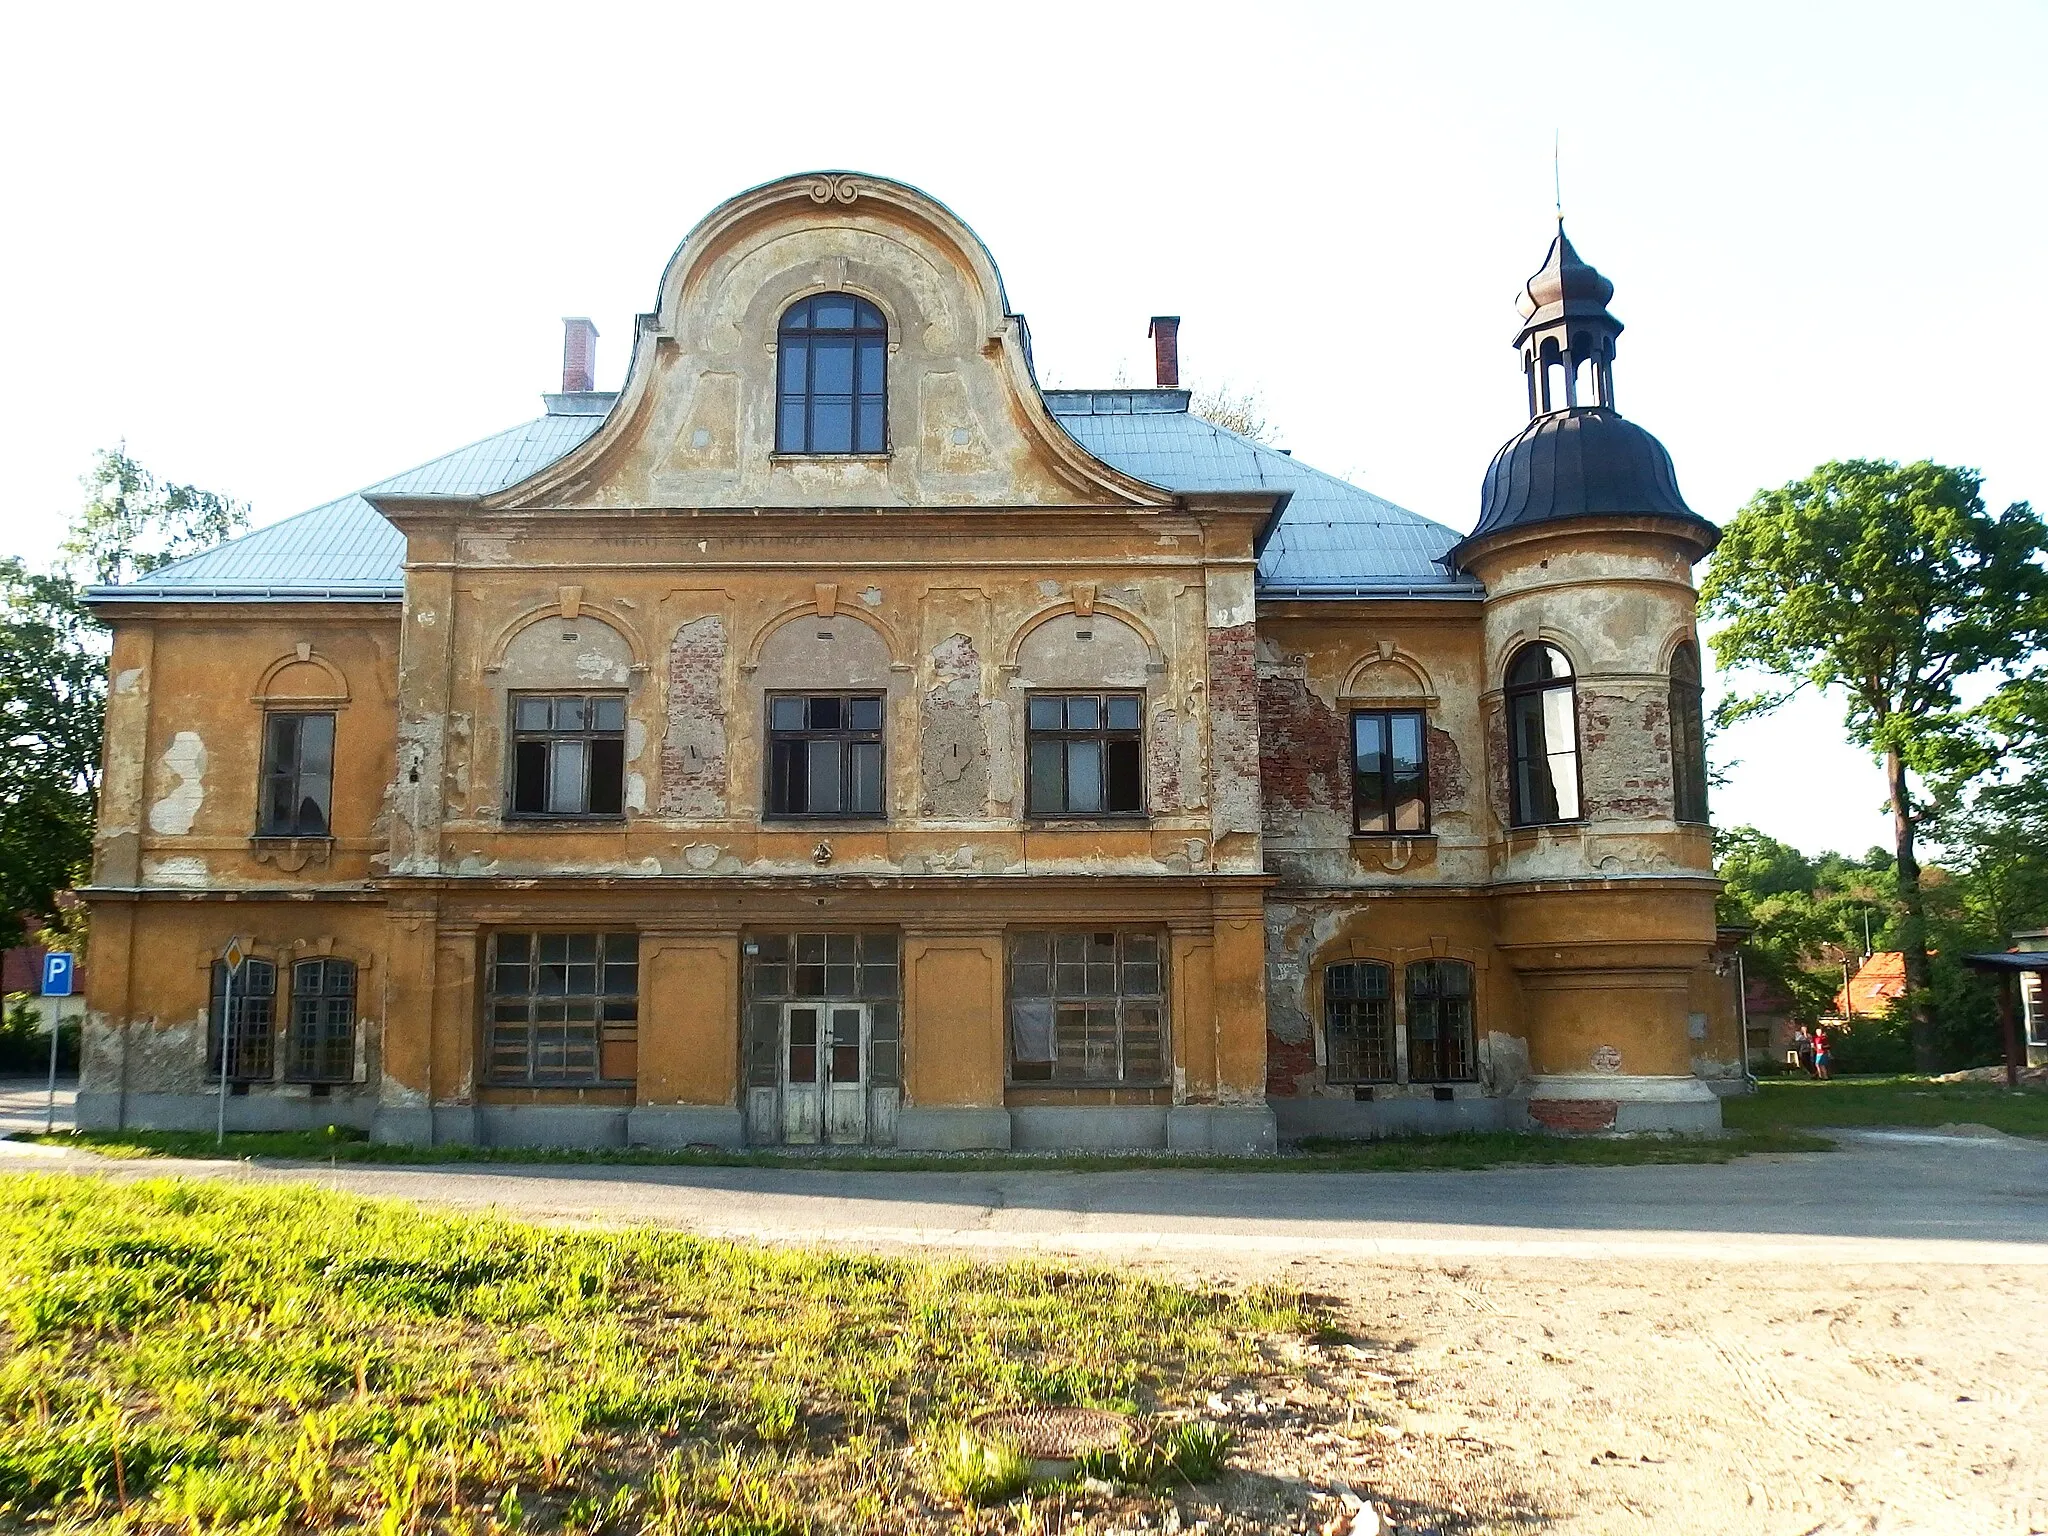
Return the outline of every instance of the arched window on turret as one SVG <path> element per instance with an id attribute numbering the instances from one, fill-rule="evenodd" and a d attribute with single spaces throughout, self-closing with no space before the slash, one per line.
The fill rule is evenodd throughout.
<path id="1" fill-rule="evenodd" d="M 1533 643 L 1516 652 L 1508 671 L 1506 697 L 1510 750 L 1510 824 L 1524 826 L 1576 821 L 1581 814 L 1575 687 L 1571 663 L 1562 650 L 1548 643 Z"/>
<path id="2" fill-rule="evenodd" d="M 824 293 L 797 301 L 783 315 L 778 330 L 778 375 L 777 452 L 796 454 L 879 454 L 886 451 L 886 379 L 888 336 L 885 318 L 875 305 L 845 293 Z"/>
<path id="3" fill-rule="evenodd" d="M 1687 640 L 1676 649 L 1670 662 L 1669 707 L 1670 712 L 1674 816 L 1679 822 L 1706 823 L 1709 819 L 1700 656 L 1695 643 Z"/>

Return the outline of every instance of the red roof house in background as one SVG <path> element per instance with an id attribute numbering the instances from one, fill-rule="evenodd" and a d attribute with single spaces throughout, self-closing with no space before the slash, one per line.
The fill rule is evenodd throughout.
<path id="1" fill-rule="evenodd" d="M 1847 1018 L 1876 1017 L 1885 1014 L 1893 1001 L 1902 996 L 1906 989 L 1904 958 L 1902 952 L 1874 952 L 1866 957 L 1846 988 L 1836 990 L 1833 1006 L 1836 1015 Z"/>

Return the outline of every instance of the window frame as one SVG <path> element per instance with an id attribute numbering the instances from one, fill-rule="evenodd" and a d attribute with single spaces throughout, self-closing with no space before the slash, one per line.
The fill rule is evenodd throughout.
<path id="1" fill-rule="evenodd" d="M 277 961 L 253 954 L 245 958 L 233 986 L 232 1015 L 224 1019 L 225 961 L 216 957 L 211 963 L 202 1080 L 218 1084 L 222 1077 L 222 1029 L 234 1031 L 227 1078 L 229 1085 L 275 1081 L 277 1070 Z M 250 1043 L 260 1042 L 261 1071 L 247 1071 Z M 249 985 L 254 974 L 266 975 L 265 989 L 259 992 Z M 252 1032 L 251 1012 L 261 1013 L 253 1023 L 260 1033 Z"/>
<path id="2" fill-rule="evenodd" d="M 1149 787 L 1147 783 L 1146 693 L 1141 689 L 1048 689 L 1028 690 L 1025 695 L 1024 803 L 1026 820 L 1045 822 L 1141 821 L 1149 818 Z M 1036 775 L 1033 769 L 1034 745 L 1052 741 L 1067 743 L 1090 741 L 1101 743 L 1100 780 L 1104 809 L 1071 809 L 1070 752 L 1063 749 L 1060 755 L 1061 809 L 1045 809 L 1036 804 Z M 1137 803 L 1132 809 L 1107 809 L 1110 780 L 1108 750 L 1112 743 L 1134 743 L 1136 753 Z M 1066 726 L 1066 700 L 1095 699 L 1099 724 L 1093 728 Z M 1041 729 L 1033 724 L 1034 703 L 1044 699 L 1062 700 L 1062 726 Z M 1109 723 L 1110 701 L 1135 700 L 1138 724 L 1133 728 L 1112 728 Z"/>
<path id="3" fill-rule="evenodd" d="M 1704 697 L 1701 657 L 1696 643 L 1688 638 L 1673 649 L 1668 669 L 1673 820 L 1688 825 L 1710 825 L 1710 798 L 1705 744 Z M 1681 675 L 1682 662 L 1689 670 L 1689 675 Z"/>
<path id="4" fill-rule="evenodd" d="M 508 692 L 506 720 L 505 789 L 504 819 L 522 822 L 620 822 L 625 820 L 626 743 L 629 699 L 625 690 L 528 689 Z M 573 740 L 585 743 L 583 774 L 583 810 L 520 810 L 520 747 L 535 744 L 548 745 Z M 590 743 L 616 741 L 619 745 L 618 810 L 590 811 L 592 781 Z M 594 700 L 619 700 L 619 729 L 564 729 L 553 726 L 553 709 L 558 700 L 581 699 L 587 707 Z M 545 729 L 522 729 L 519 724 L 520 703 L 538 698 L 550 701 L 550 726 Z M 543 754 L 542 802 L 552 797 L 554 752 Z"/>
<path id="5" fill-rule="evenodd" d="M 355 1081 L 358 988 L 360 983 L 360 966 L 343 956 L 315 956 L 296 960 L 291 967 L 291 993 L 285 1032 L 285 1082 L 330 1085 Z M 337 991 L 331 983 L 333 972 L 346 972 L 346 991 Z M 343 1042 L 340 1067 L 329 1071 L 335 1042 Z M 309 970 L 318 971 L 320 983 L 309 991 L 303 979 Z"/>
<path id="6" fill-rule="evenodd" d="M 1355 708 L 1350 713 L 1352 836 L 1371 838 L 1411 838 L 1432 836 L 1433 818 L 1429 779 L 1428 710 L 1419 704 L 1412 706 L 1387 706 Z M 1420 777 L 1421 826 L 1414 830 L 1393 827 L 1395 798 L 1392 790 L 1397 781 L 1393 745 L 1393 722 L 1398 716 L 1415 718 L 1419 753 L 1416 764 Z M 1366 719 L 1377 719 L 1386 735 L 1385 764 L 1380 772 L 1382 804 L 1389 808 L 1384 815 L 1390 826 L 1384 828 L 1367 828 L 1362 825 L 1360 782 L 1365 776 L 1359 765 L 1359 724 Z"/>
<path id="7" fill-rule="evenodd" d="M 1091 926 L 1012 927 L 1004 937 L 1004 1063 L 1006 1088 L 1029 1090 L 1141 1090 L 1171 1087 L 1174 1067 L 1171 1016 L 1170 936 L 1165 929 L 1146 926 L 1102 927 Z M 1117 1075 L 1113 1077 L 1060 1077 L 1059 1016 L 1063 1006 L 1074 1009 L 1113 1007 L 1115 1016 Z M 1078 963 L 1060 958 L 1059 940 L 1079 937 L 1091 944 L 1104 934 L 1113 935 L 1114 972 L 1109 993 L 1061 993 L 1059 977 L 1062 967 Z M 1047 1005 L 1051 1056 L 1044 1061 L 1045 1076 L 1020 1076 L 1017 1047 L 1018 1003 L 1042 1001 Z M 1154 1013 L 1158 1070 L 1154 1076 L 1130 1076 L 1130 1012 L 1146 1010 Z M 1019 952 L 1025 944 L 1038 937 L 1046 940 L 1047 989 L 1044 997 L 1018 994 Z M 1149 963 L 1127 958 L 1131 939 L 1149 939 L 1154 946 L 1155 992 L 1125 991 L 1125 969 Z"/>
<path id="8" fill-rule="evenodd" d="M 788 822 L 875 823 L 889 821 L 887 730 L 889 697 L 885 689 L 825 690 L 771 690 L 763 694 L 763 726 L 766 749 L 763 759 L 762 814 L 764 821 Z M 850 745 L 871 743 L 876 747 L 878 804 L 875 810 L 796 811 L 776 809 L 776 794 L 780 776 L 780 743 L 832 741 L 840 745 L 840 791 L 842 804 L 851 800 L 854 754 L 844 749 Z M 810 700 L 828 698 L 839 700 L 843 722 L 851 719 L 850 707 L 855 700 L 875 700 L 879 711 L 879 721 L 873 730 L 857 730 L 848 723 L 834 729 L 812 728 L 808 723 L 800 730 L 779 730 L 774 723 L 776 701 L 791 698 L 805 700 L 807 723 Z M 809 781 L 809 754 L 806 750 L 806 785 Z"/>
<path id="9" fill-rule="evenodd" d="M 1331 1086 L 1368 1086 L 1397 1084 L 1401 1079 L 1402 1055 L 1396 989 L 1396 968 L 1391 962 L 1366 956 L 1329 962 L 1323 966 L 1324 1081 Z M 1384 1010 L 1384 1075 L 1361 1072 L 1340 1075 L 1336 1070 L 1335 1038 L 1338 1030 L 1337 1005 L 1361 1005 L 1373 1002 L 1381 1004 Z M 1384 991 L 1377 999 L 1355 990 L 1339 993 L 1335 972 L 1351 970 L 1380 972 Z M 1362 1046 L 1350 1054 L 1362 1064 L 1368 1052 Z M 1365 1026 L 1354 1022 L 1345 1032 L 1364 1034 Z"/>
<path id="10" fill-rule="evenodd" d="M 617 928 L 550 928 L 513 926 L 491 932 L 485 954 L 480 1087 L 526 1089 L 634 1087 L 636 1078 L 606 1078 L 603 1071 L 606 1043 L 622 1044 L 629 1038 L 637 1048 L 641 993 L 642 937 L 637 930 Z M 565 1070 L 544 1073 L 539 1067 L 542 1028 L 560 1028 L 562 1058 L 569 1057 L 571 1027 L 586 1022 L 590 1025 L 590 1074 L 577 1075 Z M 500 1029 L 520 1028 L 522 1023 L 500 1017 L 501 1007 L 517 999 L 524 1005 L 525 1072 L 514 1077 L 500 1069 Z M 593 991 L 569 991 L 571 977 L 564 975 L 562 992 L 542 990 L 542 971 L 558 965 L 565 973 L 586 965 L 594 967 Z M 527 972 L 524 991 L 500 991 L 506 967 L 521 967 Z M 611 971 L 631 967 L 631 992 L 608 991 Z M 568 1000 L 589 998 L 593 1017 L 583 1022 L 569 1017 Z M 593 960 L 573 959 L 575 939 L 594 938 Z M 505 958 L 504 941 L 511 937 L 525 940 L 524 959 Z M 544 959 L 544 940 L 565 939 L 561 961 Z M 558 1020 L 540 1018 L 543 1001 L 561 1000 L 564 1017 Z M 631 941 L 631 962 L 610 958 L 613 940 Z"/>
<path id="11" fill-rule="evenodd" d="M 1585 821 L 1583 761 L 1577 693 L 1578 673 L 1568 653 L 1554 642 L 1539 639 L 1520 646 L 1510 657 L 1503 694 L 1503 708 L 1506 714 L 1508 763 L 1509 825 L 1511 829 L 1578 825 Z M 1516 706 L 1520 700 L 1565 691 L 1570 701 L 1572 776 L 1575 815 L 1543 818 L 1532 814 L 1533 808 L 1524 803 L 1521 767 L 1528 758 Z M 1525 657 L 1538 650 L 1549 650 L 1562 660 L 1567 670 L 1565 675 L 1520 682 L 1512 681 Z M 1547 762 L 1558 754 L 1545 749 L 1546 773 L 1552 785 L 1552 801 L 1556 801 L 1557 781 Z"/>
<path id="12" fill-rule="evenodd" d="M 779 457 L 878 458 L 890 454 L 888 388 L 890 337 L 888 318 L 874 301 L 844 290 L 831 290 L 798 298 L 786 306 L 777 320 L 774 374 L 774 454 Z M 810 341 L 819 336 L 844 339 L 850 344 L 849 446 L 842 449 L 817 447 L 817 349 Z M 844 299 L 853 306 L 853 324 L 847 327 L 820 328 L 812 322 L 813 308 L 820 300 Z M 802 389 L 789 390 L 784 376 L 791 345 L 800 343 L 805 347 Z M 872 446 L 862 445 L 863 406 L 870 400 L 879 404 L 879 442 Z M 864 355 L 871 351 L 879 356 L 880 388 L 866 391 L 860 387 Z M 794 445 L 785 436 L 786 414 L 792 401 L 801 401 L 802 441 Z M 805 318 L 800 326 L 790 322 L 800 311 Z M 864 321 L 864 313 L 874 316 L 872 322 Z"/>
<path id="13" fill-rule="evenodd" d="M 261 759 L 255 836 L 263 838 L 333 838 L 333 790 L 338 724 L 334 710 L 264 709 L 262 719 Z M 327 723 L 327 761 L 324 791 L 320 797 L 321 827 L 318 831 L 299 830 L 298 819 L 305 797 L 305 723 L 316 719 Z M 294 721 L 292 766 L 286 772 L 278 762 L 273 725 L 285 721 Z M 272 816 L 274 787 L 289 778 L 291 785 L 292 818 L 289 825 L 277 825 Z"/>
<path id="14" fill-rule="evenodd" d="M 1477 967 L 1470 961 L 1454 956 L 1437 956 L 1404 962 L 1401 979 L 1403 1064 L 1407 1083 L 1443 1086 L 1479 1082 L 1477 1011 Z M 1463 1003 L 1461 1052 L 1464 1070 L 1456 1075 L 1440 1071 L 1426 1075 L 1416 1071 L 1416 1008 L 1418 1001 L 1438 1004 Z M 1437 991 L 1428 997 L 1417 998 L 1417 977 L 1449 972 L 1463 975 L 1463 995 Z M 1440 1044 L 1445 1038 L 1443 1018 L 1437 1019 L 1435 1040 Z M 1439 1049 L 1437 1066 L 1442 1066 L 1442 1053 Z"/>

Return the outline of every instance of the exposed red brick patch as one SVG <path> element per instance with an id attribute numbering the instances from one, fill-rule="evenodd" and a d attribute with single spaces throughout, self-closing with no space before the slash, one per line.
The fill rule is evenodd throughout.
<path id="1" fill-rule="evenodd" d="M 1270 1096 L 1296 1097 L 1313 1091 L 1317 1085 L 1319 1072 L 1312 1033 L 1300 1041 L 1291 1041 L 1268 1029 L 1267 1091 Z"/>
<path id="2" fill-rule="evenodd" d="M 1469 780 L 1456 741 L 1448 732 L 1432 726 L 1427 730 L 1427 751 L 1432 811 L 1463 811 Z"/>
<path id="3" fill-rule="evenodd" d="M 1565 1133 L 1586 1133 L 1613 1130 L 1617 1118 L 1618 1102 L 1611 1100 L 1539 1100 L 1530 1101 L 1529 1110 L 1531 1119 L 1546 1130 Z"/>
<path id="4" fill-rule="evenodd" d="M 1257 673 L 1255 624 L 1247 623 L 1208 630 L 1207 682 L 1211 724 L 1212 831 L 1218 839 L 1229 833 L 1257 834 L 1261 830 L 1259 682 Z"/>
<path id="5" fill-rule="evenodd" d="M 1344 717 L 1310 690 L 1299 673 L 1270 669 L 1261 674 L 1258 685 L 1260 724 L 1261 774 L 1269 831 L 1287 830 L 1299 815 L 1319 812 L 1349 817 L 1346 778 L 1347 747 Z"/>
<path id="6" fill-rule="evenodd" d="M 1673 812 L 1668 699 L 1654 692 L 1631 698 L 1582 689 L 1578 698 L 1587 815 L 1615 819 L 1644 819 L 1668 816 Z"/>
<path id="7" fill-rule="evenodd" d="M 662 749 L 660 809 L 664 813 L 692 819 L 715 819 L 724 816 L 727 784 L 727 747 L 724 721 L 725 627 L 722 618 L 712 614 L 681 626 L 669 651 L 668 728 Z"/>

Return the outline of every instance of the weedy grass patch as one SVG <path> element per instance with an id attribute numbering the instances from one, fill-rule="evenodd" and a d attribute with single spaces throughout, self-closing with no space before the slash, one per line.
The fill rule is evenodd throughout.
<path id="1" fill-rule="evenodd" d="M 2036 1088 L 2008 1089 L 2002 1084 L 1943 1082 L 1929 1077 L 1895 1076 L 1818 1081 L 1801 1077 L 1762 1080 L 1755 1094 L 1723 1101 L 1725 1122 L 1749 1134 L 1788 1134 L 1804 1127 L 1936 1127 L 1948 1124 L 1981 1124 L 2015 1135 L 2048 1136 L 2048 1093 Z"/>
<path id="2" fill-rule="evenodd" d="M 197 1536 L 339 1530 L 411 1533 L 783 1533 L 952 1530 L 970 1499 L 1007 1497 L 1015 1470 L 1000 1453 L 946 1470 L 922 1447 L 989 1405 L 1080 1404 L 1148 1415 L 1261 1371 L 1260 1340 L 1310 1334 L 1317 1321 L 1280 1292 L 1209 1293 L 1073 1267 L 908 1261 L 751 1247 L 656 1231 L 562 1231 L 303 1189 L 23 1175 L 0 1179 L 0 1307 L 10 1344 L 0 1368 L 0 1526 Z"/>
<path id="3" fill-rule="evenodd" d="M 230 1133 L 223 1142 L 204 1132 L 146 1131 L 22 1134 L 17 1139 L 121 1158 L 269 1159 L 411 1166 L 469 1163 L 822 1168 L 840 1171 L 963 1172 L 1014 1170 L 1095 1172 L 1159 1168 L 1286 1172 L 1375 1171 L 1398 1172 L 1528 1165 L 1624 1165 L 1722 1163 L 1748 1154 L 1829 1150 L 1830 1141 L 1781 1126 L 1759 1123 L 1718 1135 L 1639 1135 L 1604 1137 L 1564 1137 L 1513 1131 L 1391 1136 L 1368 1141 L 1311 1139 L 1275 1157 L 1161 1153 L 1043 1154 L 993 1152 L 937 1155 L 883 1151 L 821 1153 L 648 1148 L 576 1149 L 442 1145 L 426 1147 L 373 1143 L 354 1130 Z"/>

